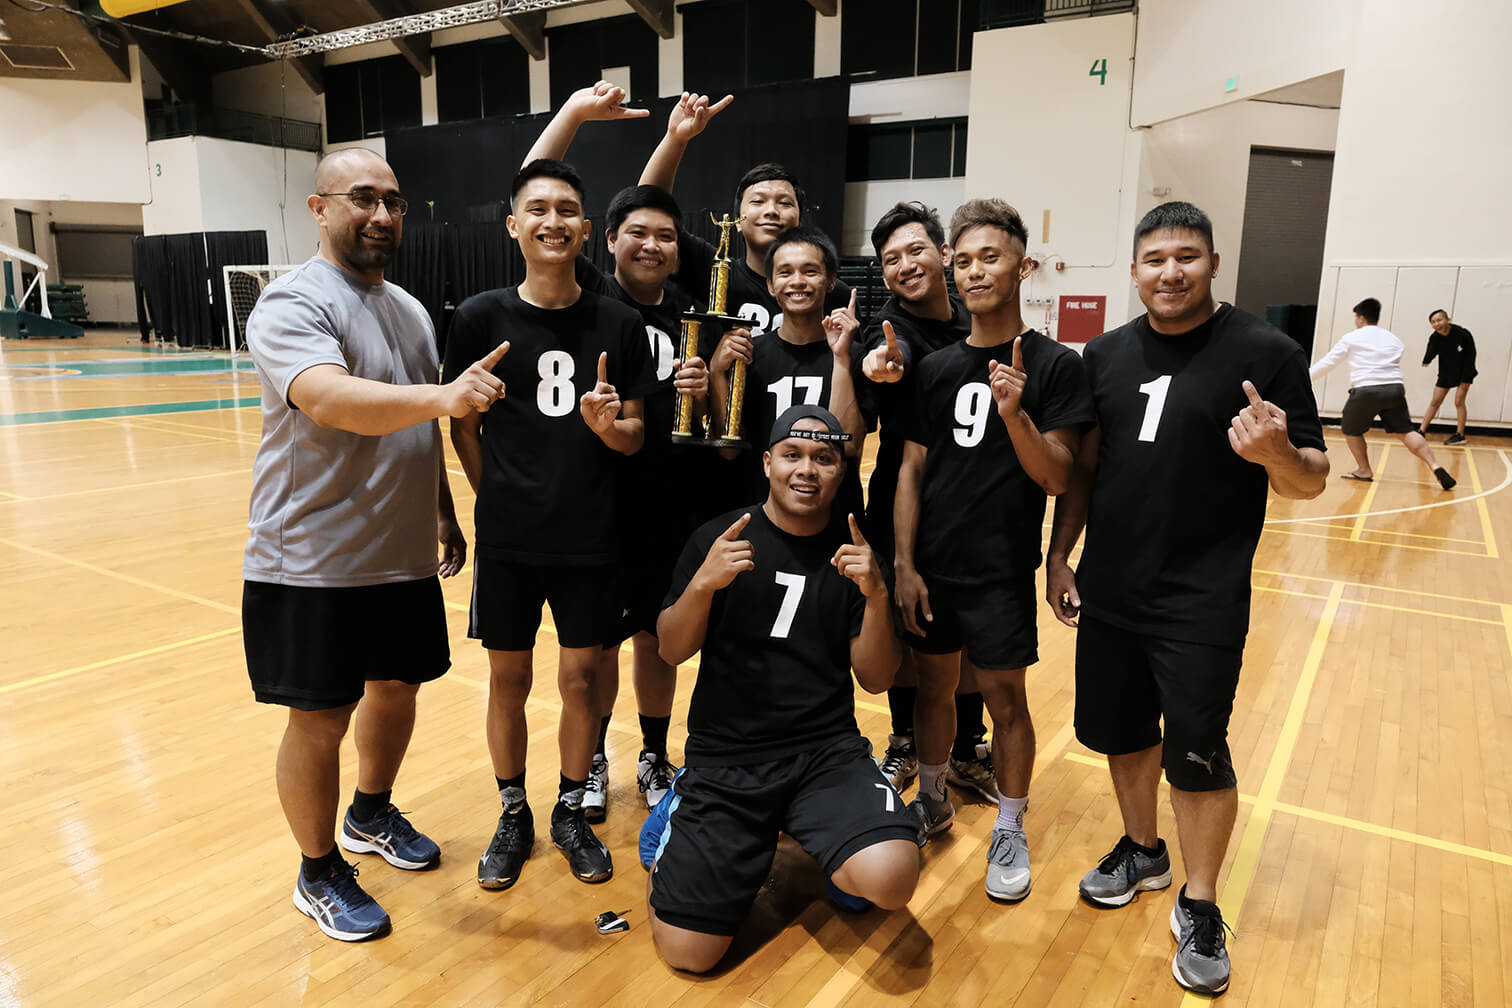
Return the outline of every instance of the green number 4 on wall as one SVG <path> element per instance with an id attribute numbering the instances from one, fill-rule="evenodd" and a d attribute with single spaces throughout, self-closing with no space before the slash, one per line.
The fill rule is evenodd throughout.
<path id="1" fill-rule="evenodd" d="M 1096 59 L 1093 63 L 1089 72 L 1088 76 L 1098 77 L 1100 86 L 1106 85 L 1107 67 L 1107 63 L 1106 59 Z"/>

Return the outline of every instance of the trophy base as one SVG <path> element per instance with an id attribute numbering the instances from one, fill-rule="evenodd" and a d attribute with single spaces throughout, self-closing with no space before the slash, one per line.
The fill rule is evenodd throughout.
<path id="1" fill-rule="evenodd" d="M 684 434 L 673 432 L 671 435 L 671 440 L 674 445 L 687 446 L 711 446 L 716 444 L 715 441 L 700 435 L 692 434 Z"/>
<path id="2" fill-rule="evenodd" d="M 723 437 L 715 439 L 711 442 L 714 446 L 719 448 L 746 449 L 750 447 L 750 444 L 742 438 L 731 438 Z"/>

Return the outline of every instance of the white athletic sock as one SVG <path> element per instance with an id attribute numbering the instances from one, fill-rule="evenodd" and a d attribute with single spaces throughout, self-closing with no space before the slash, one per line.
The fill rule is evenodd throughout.
<path id="1" fill-rule="evenodd" d="M 946 801 L 946 795 L 945 772 L 948 764 L 928 764 L 922 762 L 918 763 L 919 778 L 919 794 L 928 796 L 937 802 Z"/>
<path id="2" fill-rule="evenodd" d="M 999 792 L 999 810 L 994 829 L 1023 832 L 1022 817 L 1028 802 L 1028 796 L 1013 798 L 1008 797 Z"/>

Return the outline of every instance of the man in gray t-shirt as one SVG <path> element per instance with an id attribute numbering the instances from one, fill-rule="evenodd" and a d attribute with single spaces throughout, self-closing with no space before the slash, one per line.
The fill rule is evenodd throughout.
<path id="1" fill-rule="evenodd" d="M 447 385 L 438 385 L 438 355 L 429 316 L 412 296 L 384 280 L 384 270 L 400 240 L 405 205 L 390 167 L 373 152 L 353 149 L 330 154 L 316 169 L 316 192 L 307 201 L 320 229 L 320 253 L 267 288 L 248 321 L 247 339 L 262 383 L 263 436 L 256 456 L 244 566 L 243 628 L 249 675 L 257 700 L 290 708 L 277 762 L 278 796 L 303 858 L 292 901 L 330 937 L 355 942 L 387 933 L 390 918 L 356 883 L 356 870 L 342 858 L 335 843 L 340 745 L 356 712 L 357 790 L 341 828 L 340 845 L 353 853 L 377 853 L 397 868 L 434 868 L 441 854 L 390 802 L 391 789 L 413 730 L 417 689 L 450 667 L 447 629 L 439 580 L 460 571 L 467 552 L 447 484 L 437 419 L 486 411 L 504 392 L 491 370 L 509 346 L 502 344 Z M 438 569 L 436 536 L 445 548 Z"/>

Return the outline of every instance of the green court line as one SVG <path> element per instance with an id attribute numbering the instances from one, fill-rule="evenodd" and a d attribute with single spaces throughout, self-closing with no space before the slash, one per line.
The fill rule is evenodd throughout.
<path id="1" fill-rule="evenodd" d="M 170 358 L 144 360 L 62 361 L 11 366 L 29 372 L 23 376 L 15 376 L 13 380 L 33 381 L 66 378 L 119 377 L 155 374 L 223 373 L 253 372 L 256 367 L 249 358 Z"/>
<path id="2" fill-rule="evenodd" d="M 0 414 L 0 426 L 14 426 L 106 418 L 114 418 L 243 408 L 261 405 L 259 396 L 231 399 L 220 399 L 167 403 L 160 403 L 47 411 L 15 414 Z"/>

